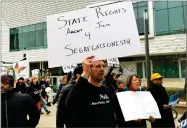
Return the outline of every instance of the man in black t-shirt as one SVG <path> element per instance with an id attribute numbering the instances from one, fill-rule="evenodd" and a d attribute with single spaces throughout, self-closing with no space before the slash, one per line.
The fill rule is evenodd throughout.
<path id="1" fill-rule="evenodd" d="M 74 110 L 75 112 L 76 118 L 74 123 L 74 127 L 115 127 L 116 123 L 115 125 L 114 113 L 121 115 L 122 115 L 121 110 L 117 101 L 117 99 L 115 100 L 112 99 L 112 95 L 110 91 L 106 86 L 102 86 L 101 82 L 104 78 L 104 68 L 105 66 L 103 61 L 93 61 L 91 60 L 95 57 L 91 56 L 86 58 L 83 63 L 83 72 L 81 76 L 74 87 L 73 88 L 69 93 L 66 99 L 66 106 L 70 109 Z"/>

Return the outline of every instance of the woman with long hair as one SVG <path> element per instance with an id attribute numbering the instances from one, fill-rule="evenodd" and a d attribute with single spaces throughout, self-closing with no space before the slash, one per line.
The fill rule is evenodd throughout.
<path id="1" fill-rule="evenodd" d="M 40 102 L 41 98 L 40 97 L 41 87 L 39 83 L 38 82 L 38 78 L 36 77 L 32 77 L 30 85 L 28 88 L 28 89 L 27 93 L 31 95 L 30 96 L 34 99 L 36 105 L 39 110 L 41 109 Z"/>

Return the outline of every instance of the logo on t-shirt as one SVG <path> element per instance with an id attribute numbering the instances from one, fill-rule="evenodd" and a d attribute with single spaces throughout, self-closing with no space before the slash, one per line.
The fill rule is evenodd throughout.
<path id="1" fill-rule="evenodd" d="M 110 103 L 110 100 L 107 94 L 99 94 L 99 98 L 98 101 L 91 102 L 90 105 L 97 105 L 106 104 Z"/>
<path id="2" fill-rule="evenodd" d="M 105 94 L 100 94 L 100 99 L 109 99 L 109 97 Z"/>

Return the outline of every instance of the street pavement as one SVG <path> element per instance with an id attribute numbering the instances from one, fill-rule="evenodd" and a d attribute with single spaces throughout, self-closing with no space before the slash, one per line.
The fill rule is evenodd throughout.
<path id="1" fill-rule="evenodd" d="M 41 115 L 39 123 L 37 126 L 37 128 L 55 128 L 56 126 L 56 105 L 51 105 L 53 106 L 47 107 L 49 111 L 50 109 L 51 112 L 48 116 L 45 112 L 43 108 L 42 111 L 44 114 Z"/>
<path id="2" fill-rule="evenodd" d="M 47 108 L 52 112 L 48 115 L 47 115 L 43 109 L 41 110 L 45 113 L 41 115 L 39 123 L 37 127 L 38 128 L 55 128 L 56 126 L 56 106 L 58 105 L 51 105 L 53 106 Z M 149 122 L 147 122 L 147 124 L 148 128 L 151 128 L 151 126 Z M 182 116 L 181 112 L 180 114 L 179 112 L 178 118 Z M 179 119 L 176 119 L 175 122 L 177 125 L 177 120 Z"/>

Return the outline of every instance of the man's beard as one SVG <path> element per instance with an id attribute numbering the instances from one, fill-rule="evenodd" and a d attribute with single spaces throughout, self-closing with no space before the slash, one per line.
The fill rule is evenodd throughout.
<path id="1" fill-rule="evenodd" d="M 96 82 L 102 82 L 104 78 L 104 77 L 101 78 L 92 76 L 90 77 Z"/>

